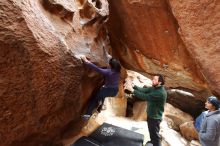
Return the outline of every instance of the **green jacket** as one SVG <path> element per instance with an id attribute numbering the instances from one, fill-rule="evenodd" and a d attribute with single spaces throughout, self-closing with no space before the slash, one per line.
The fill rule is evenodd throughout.
<path id="1" fill-rule="evenodd" d="M 135 86 L 134 87 L 134 93 L 133 91 L 134 96 L 140 99 L 145 100 L 148 102 L 147 111 L 147 116 L 154 119 L 162 119 L 162 117 L 164 110 L 164 106 L 166 102 L 167 97 L 167 93 L 164 87 L 164 86 L 151 87 L 147 88 L 143 88 Z"/>

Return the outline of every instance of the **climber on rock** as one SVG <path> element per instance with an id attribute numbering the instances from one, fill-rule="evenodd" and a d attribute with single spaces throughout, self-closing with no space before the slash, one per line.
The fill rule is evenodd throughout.
<path id="1" fill-rule="evenodd" d="M 92 63 L 84 56 L 81 57 L 81 58 L 84 63 L 87 66 L 97 72 L 103 75 L 104 75 L 105 80 L 104 84 L 99 90 L 94 97 L 91 97 L 89 101 L 88 107 L 84 116 L 83 114 L 83 117 L 87 119 L 91 117 L 93 110 L 97 105 L 100 101 L 102 106 L 103 103 L 105 98 L 106 97 L 112 97 L 116 96 L 119 90 L 120 73 L 121 67 L 120 63 L 117 59 L 113 58 L 108 59 L 109 61 L 109 67 L 105 69 L 99 67 Z M 105 48 L 104 51 L 106 51 Z M 107 56 L 108 58 L 110 57 L 108 56 Z"/>

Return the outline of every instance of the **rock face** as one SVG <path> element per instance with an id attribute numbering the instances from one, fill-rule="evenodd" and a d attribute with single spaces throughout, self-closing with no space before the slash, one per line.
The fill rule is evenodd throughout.
<path id="1" fill-rule="evenodd" d="M 200 73 L 196 68 L 196 64 L 190 55 L 178 33 L 178 23 L 172 13 L 169 6 L 165 0 L 151 0 L 145 1 L 141 0 L 137 1 L 125 0 L 120 0 L 116 1 L 110 1 L 110 17 L 108 27 L 112 45 L 124 65 L 128 68 L 139 72 L 151 74 L 160 73 L 164 74 L 167 78 L 167 86 L 183 88 L 190 89 L 198 91 L 204 89 L 205 85 L 203 81 L 203 78 Z"/>
<path id="2" fill-rule="evenodd" d="M 63 128 L 70 122 L 76 122 L 79 117 L 86 100 L 94 87 L 93 81 L 97 81 L 96 74 L 92 79 L 88 77 L 83 77 L 84 68 L 77 56 L 83 54 L 87 55 L 91 52 L 97 56 L 102 56 L 102 50 L 98 51 L 99 44 L 102 25 L 108 12 L 108 3 L 104 0 L 95 2 L 91 1 L 53 0 L 36 0 L 31 1 L 27 0 L 1 0 L 0 5 L 0 67 L 1 65 L 0 75 L 0 145 L 57 145 L 55 138 L 59 139 L 60 132 L 64 130 Z M 93 57 L 92 61 L 96 62 L 101 60 L 103 57 Z M 84 87 L 88 87 L 87 93 L 83 94 Z M 85 85 L 88 80 L 91 81 Z"/>
<path id="3" fill-rule="evenodd" d="M 172 11 L 179 24 L 179 27 L 178 31 L 186 47 L 193 59 L 196 63 L 213 93 L 220 95 L 220 67 L 219 63 L 220 59 L 219 54 L 220 56 L 220 31 L 219 33 L 220 27 L 220 0 L 205 0 L 207 1 L 200 0 L 192 1 L 194 0 L 185 1 L 181 1 L 169 0 Z"/>
<path id="4" fill-rule="evenodd" d="M 192 107 L 197 107 L 201 110 L 204 106 L 204 101 L 211 93 L 214 94 L 219 95 L 220 87 L 219 83 L 220 77 L 218 61 L 219 62 L 219 36 L 219 26 L 220 8 L 219 1 L 215 0 L 216 1 L 178 1 L 172 0 L 168 1 L 164 0 L 119 0 L 117 1 L 110 1 L 110 17 L 108 23 L 108 29 L 112 46 L 114 49 L 114 53 L 119 56 L 123 65 L 129 69 L 134 70 L 147 76 L 158 73 L 165 75 L 166 82 L 166 86 L 170 88 L 175 88 L 192 93 L 193 96 L 184 95 L 177 92 L 170 92 L 172 96 L 168 100 L 169 102 L 182 109 L 193 114 L 198 115 L 197 110 L 191 108 L 187 110 L 188 104 Z"/>
<path id="5" fill-rule="evenodd" d="M 117 1 L 110 1 L 110 19 L 108 24 L 109 32 L 113 48 L 117 50 L 115 52 L 121 59 L 123 64 L 128 68 L 144 73 L 152 74 L 155 73 L 161 73 L 167 76 L 167 86 L 189 89 L 193 91 L 203 91 L 206 87 L 206 82 L 213 93 L 219 95 L 220 81 L 219 72 L 220 68 L 218 64 L 219 60 L 219 31 L 220 6 L 218 0 L 210 1 L 212 0 L 204 1 L 200 0 L 194 1 L 183 1 L 168 0 L 150 0 L 146 1 L 142 0 L 119 0 Z"/>
<path id="6" fill-rule="evenodd" d="M 180 131 L 183 137 L 187 139 L 188 140 L 199 140 L 198 133 L 195 128 L 194 123 L 194 121 L 191 121 L 184 123 L 180 125 Z"/>

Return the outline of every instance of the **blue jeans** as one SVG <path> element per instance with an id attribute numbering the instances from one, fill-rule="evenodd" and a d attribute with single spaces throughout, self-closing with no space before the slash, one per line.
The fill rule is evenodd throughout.
<path id="1" fill-rule="evenodd" d="M 149 132 L 150 136 L 151 142 L 153 145 L 154 146 L 161 146 L 159 131 L 160 131 L 160 126 L 161 120 L 159 119 L 153 119 L 148 117 L 147 120 Z"/>
<path id="2" fill-rule="evenodd" d="M 86 113 L 86 114 L 91 115 L 92 115 L 93 108 L 94 109 L 97 105 L 100 101 L 101 101 L 103 105 L 105 97 L 112 97 L 116 96 L 118 92 L 118 88 L 111 88 L 101 87 L 101 89 L 97 92 L 95 96 L 90 98 L 88 106 Z"/>

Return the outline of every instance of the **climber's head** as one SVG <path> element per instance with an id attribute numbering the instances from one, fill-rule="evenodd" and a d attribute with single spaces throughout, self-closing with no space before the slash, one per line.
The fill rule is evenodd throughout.
<path id="1" fill-rule="evenodd" d="M 116 59 L 115 58 L 111 58 L 109 61 L 109 64 L 112 70 L 115 70 L 116 72 L 120 72 L 121 68 L 120 62 Z"/>

